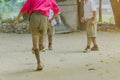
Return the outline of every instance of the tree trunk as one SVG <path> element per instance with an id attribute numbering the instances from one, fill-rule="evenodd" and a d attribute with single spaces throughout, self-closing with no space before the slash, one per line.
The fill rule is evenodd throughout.
<path id="1" fill-rule="evenodd" d="M 84 4 L 84 0 L 79 1 L 80 0 L 76 0 L 78 1 L 78 18 L 79 23 L 78 30 L 84 30 L 85 29 L 84 24 L 85 23 L 81 23 L 81 19 L 84 15 L 84 8 L 83 10 Z"/>
<path id="2" fill-rule="evenodd" d="M 115 21 L 115 25 L 120 28 L 120 1 L 118 0 L 110 0 L 113 12 Z"/>
<path id="3" fill-rule="evenodd" d="M 102 0 L 99 0 L 99 22 L 102 22 Z"/>

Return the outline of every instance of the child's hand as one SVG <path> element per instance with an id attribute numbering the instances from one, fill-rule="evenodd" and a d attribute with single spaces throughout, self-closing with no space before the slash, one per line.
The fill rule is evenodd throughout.
<path id="1" fill-rule="evenodd" d="M 85 21 L 84 17 L 82 17 L 81 20 L 82 23 L 86 22 Z"/>
<path id="2" fill-rule="evenodd" d="M 18 20 L 15 20 L 13 24 L 13 25 L 15 28 L 18 23 Z"/>
<path id="3" fill-rule="evenodd" d="M 62 23 L 62 21 L 60 19 L 59 22 L 60 26 Z"/>
<path id="4" fill-rule="evenodd" d="M 95 23 L 95 21 L 92 21 L 92 25 L 96 24 Z"/>

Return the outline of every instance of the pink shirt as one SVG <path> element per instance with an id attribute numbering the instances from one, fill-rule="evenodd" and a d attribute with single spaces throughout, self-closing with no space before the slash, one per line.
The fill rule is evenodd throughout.
<path id="1" fill-rule="evenodd" d="M 60 8 L 58 6 L 56 2 L 56 0 L 26 0 L 26 1 L 20 11 L 21 12 L 28 15 L 32 13 L 34 11 L 40 12 L 41 13 L 47 16 L 49 16 L 49 9 L 52 9 L 55 14 L 59 13 L 60 12 Z"/>

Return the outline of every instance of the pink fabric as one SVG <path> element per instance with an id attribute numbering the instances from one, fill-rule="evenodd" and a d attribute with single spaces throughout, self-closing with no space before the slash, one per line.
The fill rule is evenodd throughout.
<path id="1" fill-rule="evenodd" d="M 60 8 L 58 6 L 56 2 L 56 0 L 26 0 L 26 1 L 20 11 L 21 12 L 28 15 L 32 13 L 34 11 L 40 12 L 41 13 L 47 16 L 49 16 L 49 9 L 52 9 L 55 14 L 59 13 L 60 12 Z"/>

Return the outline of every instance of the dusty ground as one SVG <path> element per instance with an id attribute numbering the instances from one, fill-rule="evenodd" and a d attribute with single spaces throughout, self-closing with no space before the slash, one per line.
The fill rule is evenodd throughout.
<path id="1" fill-rule="evenodd" d="M 31 39 L 31 35 L 29 34 L 6 34 L 0 33 L 0 80 L 120 80 L 120 75 L 119 77 L 120 71 L 120 33 L 116 32 L 98 32 L 98 41 L 100 49 L 101 50 L 97 52 L 83 53 L 82 51 L 84 48 L 86 44 L 86 37 L 85 32 L 79 32 L 79 33 L 59 34 L 55 35 L 54 38 L 54 50 L 52 51 L 47 51 L 41 54 L 42 63 L 44 64 L 44 68 L 43 71 L 38 72 L 34 71 L 36 67 L 34 55 L 31 52 L 31 45 L 32 47 Z"/>

